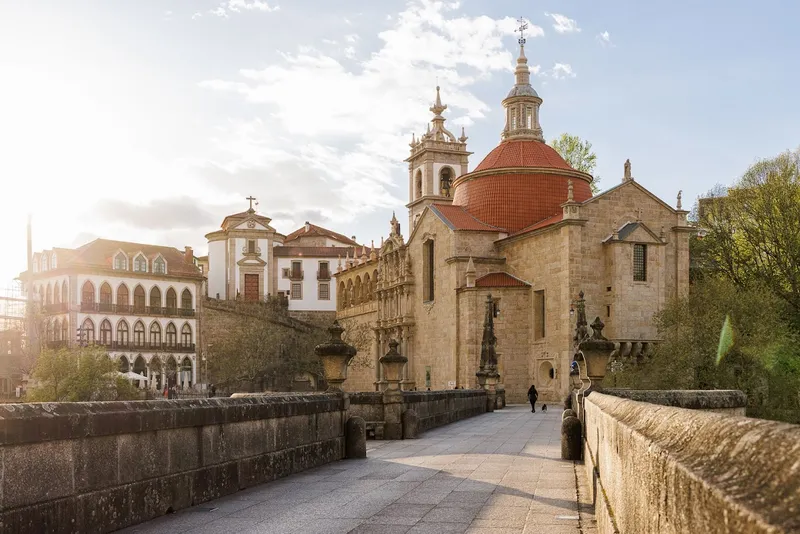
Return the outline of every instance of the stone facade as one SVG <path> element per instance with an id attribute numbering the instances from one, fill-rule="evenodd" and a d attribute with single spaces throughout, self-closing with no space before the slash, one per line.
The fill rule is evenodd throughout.
<path id="1" fill-rule="evenodd" d="M 516 75 L 518 81 L 503 103 L 508 114 L 502 142 L 472 173 L 460 168 L 451 198 L 427 198 L 426 193 L 434 190 L 431 162 L 466 165 L 466 136 L 458 139 L 459 151 L 447 152 L 435 143 L 452 142 L 443 128 L 442 106 L 438 89 L 431 129 L 412 144 L 409 161 L 409 232 L 405 239 L 395 216 L 375 258 L 346 262 L 336 276 L 340 296 L 349 294 L 369 275 L 376 294 L 369 299 L 338 298 L 336 316 L 371 335 L 372 351 L 365 359 L 376 363 L 394 337 L 400 344 L 400 353 L 408 358 L 403 381 L 404 390 L 447 389 L 476 386 L 487 295 L 491 294 L 500 311 L 495 323 L 499 372 L 509 403 L 525 402 L 528 386 L 535 383 L 542 402 L 561 400 L 570 392 L 569 368 L 573 357 L 574 307 L 579 291 L 585 291 L 588 318 L 600 317 L 606 324 L 605 335 L 622 347 L 646 347 L 659 340 L 652 318 L 670 299 L 687 293 L 689 272 L 687 212 L 671 207 L 634 180 L 627 161 L 621 184 L 591 197 L 589 175 L 573 170 L 554 150 L 543 143 L 539 115 L 540 96 L 530 87 L 526 60 L 521 52 Z M 381 377 L 377 365 L 366 372 L 357 370 L 347 386 L 351 391 L 380 389 Z M 418 170 L 424 170 L 422 188 L 417 187 Z M 368 350 L 370 342 L 363 342 L 360 351 Z"/>

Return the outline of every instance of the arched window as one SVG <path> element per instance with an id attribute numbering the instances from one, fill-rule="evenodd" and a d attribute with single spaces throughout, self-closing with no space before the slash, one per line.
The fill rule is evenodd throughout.
<path id="1" fill-rule="evenodd" d="M 138 355 L 134 361 L 133 366 L 133 371 L 144 376 L 146 372 L 146 363 L 142 355 Z"/>
<path id="2" fill-rule="evenodd" d="M 82 308 L 86 308 L 91 309 L 95 301 L 95 290 L 93 284 L 88 280 L 83 284 L 82 291 L 82 295 L 81 300 Z"/>
<path id="3" fill-rule="evenodd" d="M 51 321 L 46 321 L 45 324 L 45 340 L 48 342 L 53 342 L 54 340 L 54 323 L 49 322 Z"/>
<path id="4" fill-rule="evenodd" d="M 422 171 L 417 171 L 415 179 L 415 194 L 414 198 L 417 199 L 421 197 L 423 193 Z"/>
<path id="5" fill-rule="evenodd" d="M 128 346 L 129 342 L 129 326 L 125 320 L 121 320 L 118 324 L 117 329 L 117 345 L 123 348 Z"/>
<path id="6" fill-rule="evenodd" d="M 62 300 L 65 304 L 69 304 L 69 298 L 67 281 L 65 279 L 62 283 L 61 292 L 62 296 Z"/>
<path id="7" fill-rule="evenodd" d="M 87 318 L 84 321 L 81 328 L 81 332 L 79 332 L 80 337 L 79 341 L 85 344 L 93 344 L 95 340 L 95 333 L 94 324 L 91 319 Z"/>
<path id="8" fill-rule="evenodd" d="M 170 322 L 166 328 L 166 344 L 168 348 L 176 348 L 177 344 L 177 330 L 174 324 Z"/>
<path id="9" fill-rule="evenodd" d="M 346 295 L 345 302 L 345 307 L 349 307 L 354 305 L 354 295 L 353 282 L 351 278 L 347 283 Z"/>
<path id="10" fill-rule="evenodd" d="M 57 257 L 55 253 L 53 253 L 50 258 L 50 268 L 52 269 L 56 269 L 57 267 Z"/>
<path id="11" fill-rule="evenodd" d="M 110 286 L 106 281 L 101 285 L 100 292 L 100 305 L 99 307 L 100 311 L 108 312 L 112 311 L 112 290 Z"/>
<path id="12" fill-rule="evenodd" d="M 119 359 L 119 372 L 123 373 L 127 373 L 130 369 L 130 365 L 128 360 L 126 356 L 122 355 Z"/>
<path id="13" fill-rule="evenodd" d="M 57 318 L 56 318 L 53 325 L 53 341 L 60 341 L 62 340 L 61 335 L 61 321 Z"/>
<path id="14" fill-rule="evenodd" d="M 114 264 L 113 268 L 117 270 L 128 270 L 128 262 L 127 258 L 124 253 L 120 252 L 114 257 Z"/>
<path id="15" fill-rule="evenodd" d="M 49 283 L 48 283 L 45 290 L 45 305 L 49 305 L 52 304 L 52 288 Z"/>
<path id="16" fill-rule="evenodd" d="M 133 301 L 134 309 L 134 313 L 144 313 L 146 308 L 146 295 L 144 290 L 141 285 L 137 285 L 134 291 L 134 303 Z"/>
<path id="17" fill-rule="evenodd" d="M 106 346 L 110 346 L 112 342 L 112 327 L 109 321 L 107 319 L 103 320 L 100 326 L 100 344 Z"/>
<path id="18" fill-rule="evenodd" d="M 160 256 L 154 260 L 153 265 L 153 272 L 157 274 L 166 274 L 166 263 L 163 258 Z"/>
<path id="19" fill-rule="evenodd" d="M 514 108 L 510 110 L 511 117 L 510 120 L 510 129 L 514 130 L 515 129 L 517 128 L 517 110 Z"/>
<path id="20" fill-rule="evenodd" d="M 41 258 L 41 270 L 42 272 L 47 271 L 48 267 L 48 259 L 47 255 L 43 255 Z"/>
<path id="21" fill-rule="evenodd" d="M 338 289 L 337 297 L 338 309 L 340 310 L 346 307 L 346 288 L 344 282 L 340 282 Z"/>
<path id="22" fill-rule="evenodd" d="M 451 193 L 453 178 L 453 170 L 449 167 L 443 167 L 440 172 L 440 194 L 446 197 L 450 197 Z"/>
<path id="23" fill-rule="evenodd" d="M 133 343 L 135 347 L 143 347 L 145 344 L 145 327 L 142 321 L 137 321 L 134 326 L 134 336 Z"/>
<path id="24" fill-rule="evenodd" d="M 177 309 L 177 294 L 173 288 L 169 288 L 166 294 L 166 308 L 168 309 L 168 313 L 175 314 Z"/>
<path id="25" fill-rule="evenodd" d="M 159 348 L 161 344 L 161 333 L 162 331 L 159 323 L 153 322 L 150 327 L 150 342 L 151 348 Z"/>
<path id="26" fill-rule="evenodd" d="M 372 299 L 371 287 L 371 282 L 369 273 L 365 274 L 363 290 L 364 297 L 363 298 L 364 301 L 371 301 Z"/>
<path id="27" fill-rule="evenodd" d="M 192 295 L 188 288 L 183 290 L 181 298 L 181 308 L 185 310 L 192 310 Z"/>
<path id="28" fill-rule="evenodd" d="M 125 313 L 129 311 L 128 307 L 129 305 L 129 291 L 126 285 L 123 283 L 118 287 L 117 294 L 117 311 L 120 313 Z"/>
<path id="29" fill-rule="evenodd" d="M 192 387 L 192 370 L 193 366 L 190 358 L 185 357 L 181 365 L 181 383 L 188 387 Z"/>
<path id="30" fill-rule="evenodd" d="M 66 318 L 62 321 L 61 326 L 61 335 L 60 339 L 63 341 L 67 341 L 69 340 L 68 331 L 68 321 Z"/>
<path id="31" fill-rule="evenodd" d="M 527 107 L 526 110 L 526 128 L 529 129 L 533 129 L 533 112 L 531 107 Z"/>
<path id="32" fill-rule="evenodd" d="M 183 325 L 181 332 L 181 345 L 185 348 L 191 347 L 192 343 L 192 330 L 190 325 L 187 323 Z"/>
<path id="33" fill-rule="evenodd" d="M 161 292 L 158 286 L 154 286 L 150 292 L 150 305 L 151 311 L 159 312 L 158 308 L 161 308 Z"/>
<path id="34" fill-rule="evenodd" d="M 354 300 L 353 305 L 361 303 L 363 299 L 362 290 L 362 284 L 361 277 L 357 275 L 354 290 Z"/>
<path id="35" fill-rule="evenodd" d="M 134 272 L 147 272 L 147 259 L 142 254 L 138 254 L 134 260 Z"/>
<path id="36" fill-rule="evenodd" d="M 61 302 L 61 285 L 56 282 L 53 289 L 53 303 L 56 304 L 60 304 Z"/>

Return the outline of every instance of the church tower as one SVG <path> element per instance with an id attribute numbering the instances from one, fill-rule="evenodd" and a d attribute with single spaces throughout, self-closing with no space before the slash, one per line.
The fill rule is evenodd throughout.
<path id="1" fill-rule="evenodd" d="M 404 161 L 409 162 L 409 202 L 406 206 L 409 210 L 409 236 L 418 218 L 427 206 L 433 203 L 452 203 L 454 179 L 468 172 L 468 158 L 471 154 L 466 148 L 467 138 L 463 129 L 458 139 L 444 127 L 445 118 L 441 115 L 448 107 L 441 102 L 440 88 L 436 86 L 436 99 L 430 110 L 434 115 L 426 133 L 418 138 L 413 134 L 410 146 L 410 157 Z"/>
<path id="2" fill-rule="evenodd" d="M 530 84 L 530 72 L 524 50 L 525 38 L 521 36 L 519 40 L 520 51 L 515 72 L 515 84 L 502 102 L 502 104 L 506 111 L 506 123 L 502 135 L 502 140 L 532 140 L 544 142 L 543 132 L 539 120 L 539 108 L 543 101 Z M 527 24 L 523 24 L 521 30 L 527 29 Z"/>

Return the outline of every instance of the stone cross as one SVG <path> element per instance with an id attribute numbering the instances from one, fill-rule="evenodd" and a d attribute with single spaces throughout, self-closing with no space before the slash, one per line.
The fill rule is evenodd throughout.
<path id="1" fill-rule="evenodd" d="M 247 197 L 246 200 L 249 200 L 250 204 L 249 209 L 251 211 L 253 211 L 253 201 L 255 201 L 257 199 L 251 195 L 252 196 Z"/>
<path id="2" fill-rule="evenodd" d="M 528 24 L 522 16 L 516 21 L 521 25 L 514 31 L 520 33 L 520 37 L 518 41 L 519 45 L 523 45 L 526 43 L 526 39 L 524 37 L 524 31 L 528 28 Z"/>

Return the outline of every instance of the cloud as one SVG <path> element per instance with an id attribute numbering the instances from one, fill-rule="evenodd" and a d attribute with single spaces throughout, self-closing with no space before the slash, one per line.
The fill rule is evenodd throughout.
<path id="1" fill-rule="evenodd" d="M 204 229 L 219 222 L 212 213 L 198 206 L 197 200 L 186 197 L 179 197 L 153 201 L 146 204 L 138 204 L 130 202 L 112 199 L 102 200 L 96 204 L 93 213 L 97 218 L 107 224 L 118 224 L 146 230 L 169 230 L 181 228 Z"/>
<path id="2" fill-rule="evenodd" d="M 550 76 L 556 79 L 574 78 L 576 75 L 572 69 L 571 65 L 562 63 L 555 63 L 554 67 L 550 72 Z"/>
<path id="3" fill-rule="evenodd" d="M 267 2 L 260 0 L 225 0 L 219 4 L 216 8 L 208 11 L 208 13 L 222 18 L 228 18 L 230 13 L 240 13 L 244 11 L 275 12 L 280 9 L 280 5 L 270 6 Z M 196 18 L 193 14 L 192 18 Z M 195 15 L 200 15 L 196 13 Z"/>
<path id="4" fill-rule="evenodd" d="M 359 35 L 355 34 L 349 34 L 344 37 L 345 41 L 349 43 L 353 43 L 357 42 L 360 38 Z"/>
<path id="5" fill-rule="evenodd" d="M 581 30 L 578 26 L 576 21 L 565 16 L 565 15 L 553 13 L 545 13 L 545 15 L 551 17 L 554 21 L 553 27 L 557 33 L 567 33 L 580 32 Z"/>
<path id="6" fill-rule="evenodd" d="M 601 45 L 607 47 L 613 47 L 615 46 L 612 41 L 610 35 L 608 31 L 604 31 L 596 36 L 596 38 Z"/>
<path id="7" fill-rule="evenodd" d="M 245 68 L 234 79 L 210 79 L 200 82 L 201 88 L 235 94 L 250 104 L 256 118 L 231 122 L 221 127 L 214 141 L 217 151 L 196 164 L 208 186 L 248 193 L 267 190 L 263 212 L 313 210 L 333 221 L 347 221 L 377 208 L 400 205 L 406 194 L 402 161 L 408 154 L 408 141 L 413 130 L 420 134 L 431 117 L 429 110 L 438 77 L 452 130 L 484 117 L 491 108 L 472 91 L 474 85 L 502 72 L 510 84 L 514 57 L 504 46 L 504 38 L 514 35 L 515 21 L 511 18 L 470 17 L 457 12 L 457 6 L 428 0 L 413 0 L 379 36 L 379 49 L 354 64 L 307 46 L 295 52 L 280 52 L 280 60 L 260 69 Z M 528 36 L 532 38 L 545 34 L 540 27 L 530 26 Z M 345 57 L 353 59 L 356 51 L 351 47 L 344 49 Z M 343 42 L 359 41 L 355 33 L 346 35 Z"/>
<path id="8" fill-rule="evenodd" d="M 346 47 L 344 50 L 344 55 L 349 59 L 354 59 L 356 55 L 354 47 L 350 46 L 351 47 Z"/>

